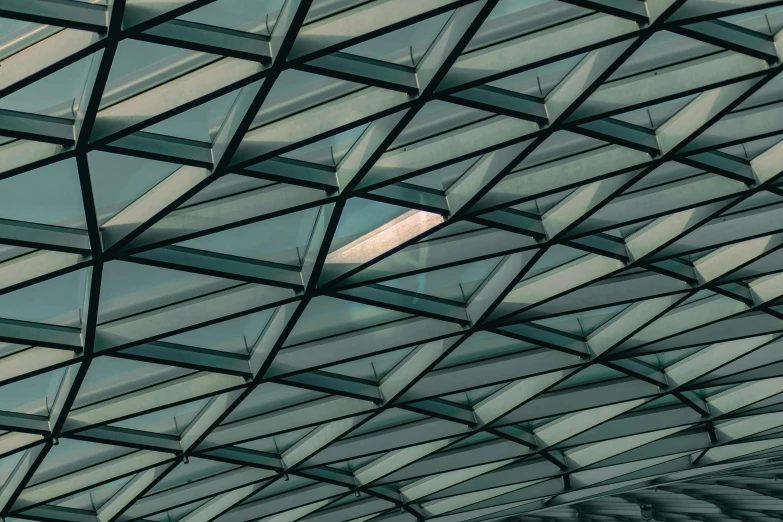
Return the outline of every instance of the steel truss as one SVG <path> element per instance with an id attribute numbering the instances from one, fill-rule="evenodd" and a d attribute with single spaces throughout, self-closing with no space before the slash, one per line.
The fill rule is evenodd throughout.
<path id="1" fill-rule="evenodd" d="M 0 0 L 0 477 L 0 517 L 48 522 L 273 522 L 638 520 L 642 504 L 660 521 L 712 520 L 773 521 L 783 516 L 783 299 L 783 1 L 753 0 Z"/>

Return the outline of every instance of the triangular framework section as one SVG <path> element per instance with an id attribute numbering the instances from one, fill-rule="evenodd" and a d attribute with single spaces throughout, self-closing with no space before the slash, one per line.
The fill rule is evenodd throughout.
<path id="1" fill-rule="evenodd" d="M 641 0 L 102 0 L 0 0 L 0 516 L 44 522 L 551 521 L 623 522 L 637 519 L 763 522 L 778 519 L 783 507 L 779 479 L 783 454 L 783 60 L 783 9 L 775 1 Z"/>

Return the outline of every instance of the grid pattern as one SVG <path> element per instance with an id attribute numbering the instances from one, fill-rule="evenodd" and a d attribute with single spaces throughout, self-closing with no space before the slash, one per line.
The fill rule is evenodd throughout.
<path id="1" fill-rule="evenodd" d="M 783 341 L 783 8 L 777 0 L 0 0 L 0 517 L 48 522 L 343 522 L 624 520 L 778 521 L 783 514 Z"/>

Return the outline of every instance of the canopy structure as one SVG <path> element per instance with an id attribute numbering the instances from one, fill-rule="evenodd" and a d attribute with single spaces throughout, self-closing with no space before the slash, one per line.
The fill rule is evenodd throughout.
<path id="1" fill-rule="evenodd" d="M 780 521 L 783 517 L 783 79 L 783 1 L 744 0 L 0 0 L 0 517 L 6 522 L 325 522 Z"/>

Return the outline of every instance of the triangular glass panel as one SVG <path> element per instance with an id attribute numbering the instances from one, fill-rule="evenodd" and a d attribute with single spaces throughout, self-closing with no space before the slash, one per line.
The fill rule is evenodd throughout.
<path id="1" fill-rule="evenodd" d="M 701 169 L 687 165 L 672 162 L 666 163 L 654 169 L 624 191 L 622 195 L 628 195 L 678 181 L 683 181 L 698 176 L 703 176 L 705 172 Z"/>
<path id="2" fill-rule="evenodd" d="M 449 188 L 467 172 L 478 160 L 472 159 L 464 160 L 422 175 L 407 179 L 406 183 L 416 185 L 435 190 L 445 190 Z"/>
<path id="3" fill-rule="evenodd" d="M 212 143 L 235 100 L 239 91 L 233 91 L 224 95 L 157 123 L 143 130 L 147 132 L 206 143 Z"/>
<path id="4" fill-rule="evenodd" d="M 559 383 L 551 389 L 553 391 L 566 389 L 574 387 L 602 381 L 609 381 L 613 379 L 622 378 L 626 376 L 623 372 L 599 364 L 597 365 L 591 365 L 586 367 L 580 371 L 575 373 L 565 380 Z"/>
<path id="5" fill-rule="evenodd" d="M 194 372 L 188 369 L 140 361 L 110 357 L 99 357 L 94 360 L 89 369 L 73 405 L 73 410 L 92 404 L 130 393 L 135 390 L 161 383 Z"/>
<path id="6" fill-rule="evenodd" d="M 242 194 L 274 185 L 274 181 L 263 179 L 259 179 L 247 176 L 236 174 L 229 174 L 215 179 L 207 186 L 176 208 L 181 209 L 207 202 L 236 195 L 242 196 Z M 216 223 L 224 223 L 220 220 L 211 220 Z"/>
<path id="7" fill-rule="evenodd" d="M 105 107 L 145 91 L 153 87 L 206 65 L 220 58 L 215 55 L 131 39 L 123 39 L 118 46 L 101 100 L 101 109 Z"/>
<path id="8" fill-rule="evenodd" d="M 318 212 L 317 207 L 230 229 L 179 243 L 178 246 L 222 254 L 283 264 L 294 267 L 301 266 L 302 257 L 309 241 Z"/>
<path id="9" fill-rule="evenodd" d="M 53 504 L 62 507 L 92 512 L 96 512 L 128 483 L 133 477 L 125 477 L 80 493 L 57 500 Z"/>
<path id="10" fill-rule="evenodd" d="M 207 398 L 167 408 L 150 413 L 140 415 L 118 422 L 109 425 L 120 428 L 156 433 L 164 435 L 179 436 L 196 417 L 203 408 L 210 400 Z"/>
<path id="11" fill-rule="evenodd" d="M 49 415 L 66 370 L 62 368 L 51 371 L 8 384 L 0 386 L 0 411 L 5 411 L 45 417 Z"/>
<path id="12" fill-rule="evenodd" d="M 24 456 L 24 452 L 19 451 L 6 456 L 0 459 L 0 488 L 3 487 L 13 472 L 21 458 Z"/>
<path id="13" fill-rule="evenodd" d="M 69 120 L 73 120 L 75 116 L 74 109 L 82 97 L 93 56 L 90 55 L 75 62 L 7 96 L 0 98 L 0 108 L 19 112 L 39 114 Z"/>
<path id="14" fill-rule="evenodd" d="M 522 351 L 538 348 L 537 345 L 490 332 L 482 331 L 473 334 L 446 357 L 435 368 L 442 369 L 472 362 L 501 356 Z"/>
<path id="15" fill-rule="evenodd" d="M 618 306 L 587 311 L 576 314 L 571 314 L 533 321 L 535 324 L 576 336 L 584 337 L 590 335 L 591 333 L 627 308 L 627 305 L 618 305 Z"/>
<path id="16" fill-rule="evenodd" d="M 585 56 L 585 54 L 581 54 L 539 67 L 505 77 L 487 84 L 491 87 L 507 90 L 516 93 L 542 99 L 549 95 L 552 91 Z"/>
<path id="17" fill-rule="evenodd" d="M 414 67 L 419 63 L 445 25 L 452 13 L 443 13 L 363 42 L 345 49 L 345 53 L 392 63 Z"/>
<path id="18" fill-rule="evenodd" d="M 84 294 L 87 282 L 87 271 L 83 269 L 62 275 L 4 294 L 0 294 L 0 317 L 8 319 L 43 323 L 76 328 L 80 328 L 82 317 L 82 309 L 84 302 Z"/>
<path id="19" fill-rule="evenodd" d="M 638 356 L 634 358 L 650 365 L 660 368 L 665 368 L 675 364 L 680 361 L 696 353 L 705 348 L 703 345 L 698 347 L 692 347 L 683 349 L 673 350 L 651 354 Z"/>
<path id="20" fill-rule="evenodd" d="M 311 427 L 289 431 L 275 436 L 267 437 L 263 437 L 247 441 L 236 445 L 236 447 L 271 454 L 282 454 L 301 440 L 315 429 Z M 248 437 L 253 436 L 249 432 Z"/>
<path id="21" fill-rule="evenodd" d="M 506 179 L 514 178 L 521 171 L 546 163 L 552 162 L 559 159 L 563 159 L 606 146 L 606 142 L 598 139 L 567 131 L 561 131 L 553 134 L 519 163 L 512 173 L 508 175 Z"/>
<path id="22" fill-rule="evenodd" d="M 587 255 L 584 251 L 569 247 L 559 245 L 548 249 L 545 252 L 525 274 L 521 282 L 534 278 L 534 277 L 563 265 L 583 256 Z"/>
<path id="23" fill-rule="evenodd" d="M 282 72 L 271 88 L 262 105 L 252 123 L 251 129 L 304 110 L 308 108 L 348 94 L 366 87 L 361 84 L 297 70 L 290 69 Z"/>
<path id="24" fill-rule="evenodd" d="M 91 181 L 98 220 L 100 224 L 104 223 L 178 169 L 181 165 L 124 155 L 95 151 L 88 154 Z"/>
<path id="25" fill-rule="evenodd" d="M 35 485 L 73 472 L 77 470 L 87 468 L 108 460 L 132 453 L 135 449 L 100 443 L 84 441 L 66 438 L 62 438 L 57 445 L 52 446 L 30 481 L 29 485 Z"/>
<path id="26" fill-rule="evenodd" d="M 79 177 L 75 159 L 68 159 L 0 180 L 0 218 L 28 222 L 82 229 L 86 228 L 83 203 L 79 186 Z"/>
<path id="27" fill-rule="evenodd" d="M 379 307 L 328 297 L 318 297 L 310 301 L 302 316 L 287 339 L 286 346 L 289 346 L 321 338 L 340 334 L 376 325 L 406 317 L 407 314 Z"/>
<path id="28" fill-rule="evenodd" d="M 487 229 L 487 226 L 471 222 L 463 221 L 461 222 L 455 222 L 445 226 L 437 231 L 427 236 L 420 241 L 421 242 L 449 237 Z"/>
<path id="29" fill-rule="evenodd" d="M 313 400 L 324 397 L 327 393 L 267 381 L 254 388 L 246 398 L 228 415 L 222 424 L 229 424 L 237 421 Z"/>
<path id="30" fill-rule="evenodd" d="M 614 119 L 635 125 L 641 126 L 652 129 L 656 129 L 659 127 L 694 99 L 699 94 L 693 94 L 643 108 L 623 113 L 613 116 Z"/>
<path id="31" fill-rule="evenodd" d="M 243 316 L 161 339 L 161 342 L 168 342 L 181 345 L 242 355 L 248 355 L 263 332 L 274 312 L 270 309 Z"/>
<path id="32" fill-rule="evenodd" d="M 153 495 L 160 492 L 207 477 L 214 476 L 231 469 L 235 467 L 235 465 L 223 462 L 204 459 L 202 458 L 192 457 L 187 466 L 177 466 L 167 474 L 151 488 L 148 494 Z"/>
<path id="33" fill-rule="evenodd" d="M 368 125 L 364 124 L 353 128 L 282 155 L 282 157 L 305 162 L 331 167 L 336 167 L 345 155 L 364 132 Z"/>
<path id="34" fill-rule="evenodd" d="M 179 48 L 137 40 L 122 40 L 117 48 L 110 72 L 107 78 L 107 88 L 114 82 L 121 80 L 134 73 L 146 70 L 155 64 L 160 65 L 179 54 L 186 56 L 190 53 Z"/>
<path id="35" fill-rule="evenodd" d="M 475 290 L 490 274 L 500 261 L 498 258 L 494 258 L 437 270 L 425 272 L 411 276 L 385 281 L 380 285 L 408 292 L 426 295 L 461 303 L 467 302 Z"/>
<path id="36" fill-rule="evenodd" d="M 413 118 L 388 149 L 393 150 L 406 144 L 415 142 L 435 136 L 496 116 L 495 113 L 463 106 L 455 103 L 440 101 L 434 101 L 426 104 Z"/>
<path id="37" fill-rule="evenodd" d="M 155 308 L 237 286 L 238 282 L 231 280 L 188 272 L 120 261 L 113 261 L 105 265 L 102 280 L 100 297 L 99 322 L 109 321 Z"/>
<path id="38" fill-rule="evenodd" d="M 342 213 L 326 260 L 322 280 L 330 280 L 362 265 L 418 237 L 444 221 L 443 215 L 427 211 L 411 209 L 390 204 L 354 198 L 348 201 Z"/>
<path id="39" fill-rule="evenodd" d="M 689 60 L 693 60 L 711 54 L 722 51 L 721 47 L 667 31 L 658 31 L 641 45 L 628 60 L 623 63 L 609 78 L 609 82 L 621 79 L 626 77 L 669 66 Z"/>
<path id="40" fill-rule="evenodd" d="M 450 400 L 468 406 L 473 406 L 497 392 L 501 390 L 505 387 L 505 383 L 503 383 L 494 385 L 471 390 L 466 391 L 462 394 L 456 394 L 453 396 L 448 396 Z M 465 397 L 464 402 L 461 398 L 461 395 Z"/>
<path id="41" fill-rule="evenodd" d="M 335 232 L 331 250 L 336 250 L 373 230 L 383 226 L 404 214 L 408 209 L 400 206 L 363 199 L 354 198 L 348 201 L 340 217 L 339 223 Z"/>
<path id="42" fill-rule="evenodd" d="M 391 370 L 411 353 L 416 347 L 412 347 L 376 355 L 358 360 L 324 368 L 324 371 L 350 378 L 356 379 L 360 379 L 377 383 L 381 381 Z"/>

